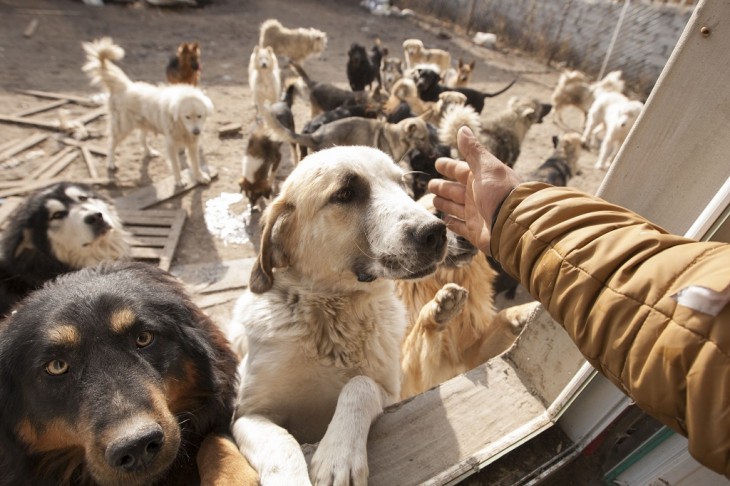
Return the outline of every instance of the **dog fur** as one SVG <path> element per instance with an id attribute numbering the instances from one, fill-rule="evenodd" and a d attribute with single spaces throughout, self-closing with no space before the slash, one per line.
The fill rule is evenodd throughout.
<path id="1" fill-rule="evenodd" d="M 564 123 L 562 116 L 565 108 L 569 106 L 574 106 L 581 111 L 585 120 L 589 110 L 596 96 L 603 92 L 609 92 L 609 91 L 621 93 L 624 89 L 625 82 L 622 79 L 622 71 L 613 71 L 607 74 L 603 79 L 593 83 L 589 83 L 587 76 L 581 72 L 576 70 L 570 70 L 562 73 L 554 90 L 551 96 L 551 101 L 554 107 L 556 117 L 559 122 Z"/>
<path id="2" fill-rule="evenodd" d="M 402 60 L 395 57 L 385 57 L 382 61 L 380 74 L 383 85 L 383 87 L 387 93 L 392 93 L 392 87 L 397 81 L 403 77 L 404 69 Z"/>
<path id="3" fill-rule="evenodd" d="M 440 94 L 446 91 L 456 91 L 464 94 L 467 98 L 467 104 L 471 105 L 479 114 L 483 111 L 485 98 L 498 96 L 512 87 L 517 80 L 517 78 L 511 81 L 508 85 L 494 93 L 488 93 L 469 88 L 457 87 L 451 88 L 440 84 L 440 74 L 430 69 L 418 69 L 416 73 L 417 78 L 416 83 L 419 97 L 425 101 L 437 101 Z"/>
<path id="4" fill-rule="evenodd" d="M 447 51 L 435 48 L 429 49 L 425 47 L 422 41 L 418 39 L 408 39 L 403 42 L 403 46 L 407 69 L 411 69 L 420 64 L 433 64 L 437 65 L 442 73 L 451 67 L 451 56 Z"/>
<path id="5" fill-rule="evenodd" d="M 391 89 L 391 93 L 383 108 L 386 115 L 389 116 L 401 110 L 401 103 L 405 102 L 409 108 L 408 112 L 416 116 L 421 115 L 432 108 L 434 102 L 425 102 L 419 98 L 415 82 L 409 78 L 405 77 L 395 82 Z M 396 121 L 401 121 L 402 119 Z"/>
<path id="6" fill-rule="evenodd" d="M 559 136 L 553 136 L 552 139 L 554 150 L 551 156 L 547 159 L 534 171 L 528 176 L 529 180 L 540 181 L 548 183 L 555 186 L 566 186 L 571 178 L 578 173 L 578 160 L 580 156 L 582 139 L 580 134 L 576 133 L 566 133 Z"/>
<path id="7" fill-rule="evenodd" d="M 258 484 L 256 474 L 235 446 L 229 432 L 236 390 L 236 359 L 220 329 L 191 301 L 174 277 L 149 264 L 109 262 L 62 276 L 30 295 L 0 326 L 0 391 L 4 405 L 0 420 L 0 485 L 108 485 L 112 486 L 214 484 Z"/>
<path id="8" fill-rule="evenodd" d="M 147 157 L 156 154 L 147 144 L 147 132 L 160 133 L 165 137 L 167 155 L 171 165 L 176 186 L 182 186 L 179 152 L 182 148 L 187 149 L 187 156 L 191 166 L 191 177 L 204 184 L 210 183 L 210 176 L 200 168 L 200 138 L 206 119 L 213 112 L 213 105 L 209 98 L 196 87 L 185 84 L 157 86 L 142 82 L 132 82 L 121 69 L 112 62 L 123 58 L 124 50 L 113 42 L 111 38 L 106 37 L 82 44 L 88 59 L 83 69 L 91 78 L 93 84 L 102 84 L 109 93 L 108 101 L 109 119 L 109 146 L 107 158 L 107 169 L 115 172 L 115 149 L 136 127 L 141 130 L 141 141 Z"/>
<path id="9" fill-rule="evenodd" d="M 463 126 L 467 126 L 476 134 L 481 132 L 481 119 L 478 113 L 470 106 L 463 103 L 445 103 L 443 98 L 439 101 L 445 104 L 442 115 L 439 121 L 438 130 L 440 143 L 447 145 L 455 152 L 453 155 L 458 157 L 457 140 L 457 132 Z M 454 98 L 449 94 L 461 94 L 454 92 L 445 92 L 440 95 L 443 97 Z"/>
<path id="10" fill-rule="evenodd" d="M 292 29 L 284 27 L 277 19 L 268 19 L 262 23 L 260 29 L 259 46 L 264 47 L 272 47 L 277 56 L 288 58 L 291 62 L 300 64 L 309 57 L 320 55 L 326 48 L 327 44 L 327 37 L 326 33 L 314 28 L 296 28 Z"/>
<path id="11" fill-rule="evenodd" d="M 377 86 L 382 86 L 380 74 L 380 67 L 383 56 L 387 54 L 388 51 L 380 46 L 380 41 L 376 38 L 376 43 L 371 49 L 370 56 L 362 45 L 353 42 L 348 52 L 348 60 L 346 68 L 347 75 L 350 86 L 353 91 L 358 91 L 371 88 L 373 82 L 377 82 Z"/>
<path id="12" fill-rule="evenodd" d="M 595 168 L 604 169 L 609 167 L 629 133 L 644 106 L 642 102 L 628 99 L 625 95 L 615 92 L 605 92 L 598 95 L 589 111 L 583 138 L 584 143 L 588 148 L 595 144 L 599 134 L 603 135 Z"/>
<path id="13" fill-rule="evenodd" d="M 500 354 L 511 346 L 523 328 L 526 321 L 507 317 L 504 313 L 497 314 L 493 306 L 492 293 L 492 284 L 495 274 L 483 255 L 464 238 L 447 230 L 448 246 L 447 255 L 434 274 L 418 280 L 399 280 L 397 284 L 398 296 L 406 305 L 409 325 L 402 345 L 401 364 L 403 375 L 401 399 L 407 398 L 427 390 Z M 433 194 L 426 194 L 418 202 L 433 214 L 438 215 L 432 204 Z"/>
<path id="14" fill-rule="evenodd" d="M 197 41 L 190 43 L 181 43 L 178 47 L 175 56 L 171 57 L 166 69 L 166 76 L 168 83 L 173 84 L 184 83 L 196 86 L 200 83 L 201 67 L 201 50 Z"/>
<path id="15" fill-rule="evenodd" d="M 405 308 L 395 294 L 394 279 L 421 278 L 433 272 L 446 253 L 446 229 L 444 223 L 410 199 L 402 188 L 402 173 L 387 155 L 370 147 L 338 147 L 318 152 L 303 159 L 286 180 L 279 195 L 262 216 L 264 226 L 259 255 L 251 275 L 249 289 L 238 299 L 227 336 L 239 352 L 247 352 L 239 367 L 241 379 L 233 433 L 243 453 L 260 474 L 262 484 L 367 484 L 368 470 L 366 444 L 369 427 L 385 406 L 397 402 L 400 396 L 399 351 L 406 324 Z M 299 444 L 318 442 L 309 470 Z"/>
<path id="16" fill-rule="evenodd" d="M 448 87 L 467 87 L 475 66 L 476 60 L 466 64 L 460 57 L 456 69 L 450 68 L 447 70 L 443 77 L 444 85 Z"/>
<path id="17" fill-rule="evenodd" d="M 257 114 L 261 115 L 265 101 L 272 104 L 280 100 L 281 94 L 281 73 L 276 55 L 271 47 L 261 47 L 257 45 L 254 48 L 250 57 L 248 69 L 248 78 L 249 84 Z"/>
<path id="18" fill-rule="evenodd" d="M 3 233 L 0 262 L 0 317 L 8 313 L 12 305 L 43 284 L 59 275 L 93 265 L 106 260 L 126 259 L 131 255 L 130 236 L 124 230 L 116 210 L 110 200 L 86 185 L 62 182 L 34 192 L 9 216 L 7 227 Z"/>
<path id="19" fill-rule="evenodd" d="M 271 197 L 275 178 L 281 159 L 281 142 L 274 140 L 269 136 L 268 131 L 263 125 L 257 122 L 248 140 L 245 154 L 242 160 L 242 176 L 239 182 L 239 187 L 247 198 L 252 208 L 258 206 L 262 199 Z"/>
<path id="20" fill-rule="evenodd" d="M 543 103 L 536 99 L 521 97 L 512 97 L 509 101 L 506 109 L 495 113 L 488 118 L 482 118 L 482 128 L 479 137 L 481 143 L 496 157 L 508 166 L 513 167 L 519 156 L 522 142 L 531 126 L 536 123 L 542 123 L 543 118 L 550 112 L 552 105 Z"/>

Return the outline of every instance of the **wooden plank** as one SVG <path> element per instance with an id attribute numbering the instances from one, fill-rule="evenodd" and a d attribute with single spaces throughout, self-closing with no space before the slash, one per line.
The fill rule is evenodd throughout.
<path id="1" fill-rule="evenodd" d="M 171 223 L 175 217 L 176 210 L 166 209 L 154 209 L 132 210 L 121 208 L 116 211 L 121 215 L 132 218 L 136 217 L 153 218 L 159 218 L 163 220 L 167 220 Z"/>
<path id="2" fill-rule="evenodd" d="M 22 186 L 9 188 L 0 190 L 0 198 L 5 197 L 15 196 L 28 193 L 51 185 L 60 182 L 67 180 L 67 178 L 59 177 L 54 178 L 38 180 L 30 182 Z M 107 178 L 81 178 L 79 179 L 74 179 L 74 182 L 82 184 L 93 185 L 107 185 L 113 182 L 113 181 Z"/>
<path id="3" fill-rule="evenodd" d="M 78 151 L 74 151 L 63 158 L 57 161 L 54 165 L 50 167 L 43 173 L 38 178 L 44 179 L 48 179 L 52 178 L 56 176 L 64 170 L 68 165 L 79 157 L 80 153 Z"/>
<path id="4" fill-rule="evenodd" d="M 169 270 L 176 247 L 177 247 L 182 230 L 187 214 L 184 210 L 179 210 L 176 220 L 172 225 L 167 244 L 166 244 L 160 257 L 159 267 L 165 270 Z"/>
<path id="5" fill-rule="evenodd" d="M 106 106 L 102 106 L 83 115 L 75 120 L 73 121 L 79 122 L 85 125 L 98 118 L 106 114 L 108 110 Z"/>
<path id="6" fill-rule="evenodd" d="M 162 227 L 148 226 L 131 226 L 125 225 L 125 230 L 134 236 L 164 236 L 166 237 L 169 233 L 169 228 Z"/>
<path id="7" fill-rule="evenodd" d="M 57 99 L 63 99 L 85 106 L 99 106 L 99 104 L 86 97 L 84 97 L 68 94 L 62 94 L 53 92 L 49 92 L 37 90 L 21 90 L 20 93 L 26 94 L 42 98 Z"/>
<path id="8" fill-rule="evenodd" d="M 53 130 L 60 130 L 60 125 L 58 121 L 48 121 L 33 119 L 25 117 L 8 116 L 4 115 L 0 115 L 0 122 L 4 122 L 41 128 Z"/>
<path id="9" fill-rule="evenodd" d="M 122 209 L 144 209 L 176 196 L 182 194 L 199 185 L 199 183 L 192 180 L 189 173 L 189 168 L 182 171 L 181 177 L 183 185 L 182 187 L 175 186 L 174 177 L 170 176 L 152 184 L 135 190 L 124 196 L 116 198 L 114 201 L 117 208 Z M 209 167 L 208 172 L 212 179 L 217 178 L 217 170 L 213 167 Z"/>
<path id="10" fill-rule="evenodd" d="M 137 247 L 132 247 L 131 252 L 132 258 L 137 259 L 156 260 L 160 259 L 163 253 L 163 248 Z"/>
<path id="11" fill-rule="evenodd" d="M 76 149 L 69 147 L 65 147 L 50 158 L 44 163 L 29 174 L 25 181 L 31 181 L 38 178 L 58 162 L 72 153 L 76 153 Z"/>
<path id="12" fill-rule="evenodd" d="M 148 236 L 134 235 L 131 239 L 131 244 L 136 247 L 149 247 L 164 248 L 168 241 L 169 237 L 169 229 L 166 234 L 162 236 Z"/>
<path id="13" fill-rule="evenodd" d="M 194 295 L 192 299 L 195 304 L 202 309 L 206 309 L 211 307 L 236 300 L 240 296 L 240 292 L 224 292 L 226 293 L 221 293 L 201 295 Z"/>
<path id="14" fill-rule="evenodd" d="M 70 138 L 64 138 L 60 140 L 63 144 L 79 147 L 84 147 L 88 149 L 92 153 L 97 155 L 101 155 L 106 157 L 108 152 L 106 148 L 96 145 L 85 142 L 80 141 Z"/>
<path id="15" fill-rule="evenodd" d="M 82 145 L 79 147 L 81 152 L 88 169 L 90 177 L 94 178 L 98 178 L 98 171 L 97 171 L 94 158 L 89 149 L 86 146 Z"/>
<path id="16" fill-rule="evenodd" d="M 200 294 L 212 293 L 247 287 L 251 270 L 256 261 L 255 257 L 216 262 L 190 264 L 174 267 L 170 272 L 193 288 L 194 292 Z"/>
<path id="17" fill-rule="evenodd" d="M 126 224 L 142 226 L 171 226 L 175 220 L 175 215 L 155 216 L 148 216 L 142 213 L 133 214 L 127 213 L 125 214 L 118 210 L 120 217 L 124 220 Z"/>
<path id="18" fill-rule="evenodd" d="M 4 227 L 8 217 L 24 200 L 24 198 L 14 197 L 9 198 L 5 198 L 0 205 L 0 230 Z"/>
<path id="19" fill-rule="evenodd" d="M 48 134 L 41 133 L 37 133 L 17 142 L 16 144 L 4 149 L 0 154 L 0 161 L 3 161 L 12 157 L 19 153 L 39 144 L 48 138 Z"/>
<path id="20" fill-rule="evenodd" d="M 70 102 L 66 99 L 61 99 L 59 100 L 51 101 L 47 103 L 31 108 L 17 112 L 12 114 L 12 116 L 17 117 L 22 117 L 47 111 L 64 105 Z"/>
<path id="21" fill-rule="evenodd" d="M 218 129 L 218 137 L 225 137 L 233 135 L 239 133 L 242 129 L 242 125 L 239 123 L 230 123 L 219 128 Z"/>

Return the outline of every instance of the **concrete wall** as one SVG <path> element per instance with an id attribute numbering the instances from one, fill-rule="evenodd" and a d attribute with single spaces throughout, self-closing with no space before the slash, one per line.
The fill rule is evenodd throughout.
<path id="1" fill-rule="evenodd" d="M 579 68 L 593 75 L 598 75 L 624 4 L 606 0 L 396 0 L 394 4 L 449 22 L 469 33 L 479 31 L 497 33 L 503 45 L 514 46 L 532 52 L 548 61 L 565 61 L 570 67 Z M 607 69 L 623 69 L 626 77 L 635 90 L 649 92 L 677 42 L 692 12 L 692 7 L 665 6 L 634 1 L 629 7 Z"/>

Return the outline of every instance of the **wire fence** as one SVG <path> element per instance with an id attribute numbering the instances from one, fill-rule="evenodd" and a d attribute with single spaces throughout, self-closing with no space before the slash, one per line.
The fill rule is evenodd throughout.
<path id="1" fill-rule="evenodd" d="M 562 63 L 567 67 L 581 70 L 597 78 L 607 71 L 621 69 L 631 89 L 640 94 L 648 94 L 660 74 L 691 15 L 696 0 L 448 0 L 397 0 L 398 5 L 452 23 L 458 29 L 460 25 L 470 35 L 476 32 L 491 32 L 497 34 L 502 46 L 514 47 L 531 52 L 549 64 Z"/>

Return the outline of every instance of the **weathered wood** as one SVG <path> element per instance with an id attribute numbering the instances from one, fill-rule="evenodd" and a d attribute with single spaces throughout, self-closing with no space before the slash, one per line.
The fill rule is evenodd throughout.
<path id="1" fill-rule="evenodd" d="M 106 148 L 96 145 L 85 142 L 80 141 L 70 138 L 64 138 L 60 140 L 63 144 L 79 147 L 86 147 L 91 153 L 99 155 L 106 156 L 108 152 Z"/>
<path id="2" fill-rule="evenodd" d="M 102 106 L 83 115 L 74 120 L 75 121 L 85 125 L 108 113 L 107 112 L 107 106 Z"/>
<path id="3" fill-rule="evenodd" d="M 33 18 L 26 27 L 23 32 L 23 36 L 27 38 L 28 38 L 32 37 L 35 33 L 38 26 L 39 22 L 37 18 Z"/>
<path id="4" fill-rule="evenodd" d="M 218 128 L 218 135 L 224 137 L 233 135 L 240 132 L 242 129 L 242 125 L 239 123 L 230 123 Z"/>
<path id="5" fill-rule="evenodd" d="M 61 99 L 53 101 L 31 108 L 17 112 L 12 114 L 12 116 L 17 117 L 23 117 L 47 111 L 64 105 L 70 102 L 66 99 Z"/>
<path id="6" fill-rule="evenodd" d="M 139 210 L 130 210 L 120 209 L 118 213 L 124 225 L 124 229 L 131 234 L 132 254 L 133 258 L 145 260 L 158 260 L 158 267 L 168 270 L 180 237 L 183 225 L 187 215 L 186 211 L 181 209 Z"/>
<path id="7" fill-rule="evenodd" d="M 250 274 L 256 259 L 252 257 L 225 261 L 191 264 L 174 267 L 171 272 L 191 287 L 197 294 L 206 294 L 247 287 Z"/>
<path id="8" fill-rule="evenodd" d="M 59 177 L 49 179 L 43 179 L 30 182 L 21 186 L 9 188 L 0 191 L 0 197 L 6 197 L 15 196 L 28 193 L 53 184 L 67 180 L 67 178 Z M 112 181 L 107 178 L 75 178 L 74 182 L 82 184 L 93 185 L 109 185 Z"/>
<path id="9" fill-rule="evenodd" d="M 76 149 L 71 147 L 65 147 L 50 158 L 44 163 L 29 174 L 25 180 L 29 181 L 33 181 L 41 176 L 52 167 L 61 160 L 68 156 L 72 153 L 77 153 Z"/>
<path id="10" fill-rule="evenodd" d="M 93 179 L 98 177 L 98 172 L 96 168 L 94 157 L 88 147 L 82 145 L 79 147 L 83 157 L 90 175 Z"/>
<path id="11" fill-rule="evenodd" d="M 176 219 L 171 228 L 167 244 L 166 244 L 160 257 L 159 267 L 165 270 L 169 270 L 173 259 L 175 250 L 178 244 L 179 240 L 187 214 L 184 210 L 180 210 L 177 215 Z"/>
<path id="12" fill-rule="evenodd" d="M 0 205 L 0 230 L 4 227 L 8 217 L 23 201 L 23 198 L 15 197 L 5 198 Z"/>
<path id="13" fill-rule="evenodd" d="M 0 115 L 0 122 L 4 122 L 35 127 L 53 130 L 60 130 L 60 125 L 58 121 L 50 121 L 38 120 L 25 117 L 8 116 L 4 115 Z"/>
<path id="14" fill-rule="evenodd" d="M 129 233 L 135 236 L 164 236 L 166 237 L 169 233 L 169 228 L 152 226 L 142 226 L 128 225 L 124 227 Z"/>
<path id="15" fill-rule="evenodd" d="M 241 292 L 222 292 L 222 293 L 199 295 L 195 295 L 191 298 L 195 304 L 202 309 L 206 309 L 218 305 L 224 304 L 237 299 Z"/>
<path id="16" fill-rule="evenodd" d="M 0 153 L 0 162 L 9 159 L 17 154 L 43 142 L 48 138 L 48 134 L 37 133 L 17 142 L 16 144 L 6 148 Z"/>
<path id="17" fill-rule="evenodd" d="M 199 185 L 199 183 L 191 179 L 189 169 L 186 169 L 181 172 L 182 187 L 175 186 L 173 175 L 147 186 L 137 189 L 124 196 L 116 198 L 114 201 L 117 208 L 122 209 L 142 209 L 147 208 L 173 197 L 182 194 Z M 213 166 L 208 169 L 209 176 L 213 179 L 217 177 L 217 171 Z"/>
<path id="18" fill-rule="evenodd" d="M 168 240 L 169 230 L 167 230 L 164 236 L 150 236 L 134 235 L 131 240 L 131 244 L 134 246 L 155 247 L 160 248 L 164 248 Z"/>
<path id="19" fill-rule="evenodd" d="M 97 103 L 88 98 L 69 94 L 63 94 L 59 93 L 42 91 L 38 90 L 21 90 L 20 93 L 26 94 L 42 98 L 57 99 L 64 99 L 77 104 L 85 106 L 99 106 L 99 103 Z"/>
<path id="20" fill-rule="evenodd" d="M 149 260 L 159 260 L 163 252 L 163 248 L 139 247 L 133 247 L 131 250 L 132 258 L 136 259 Z"/>

